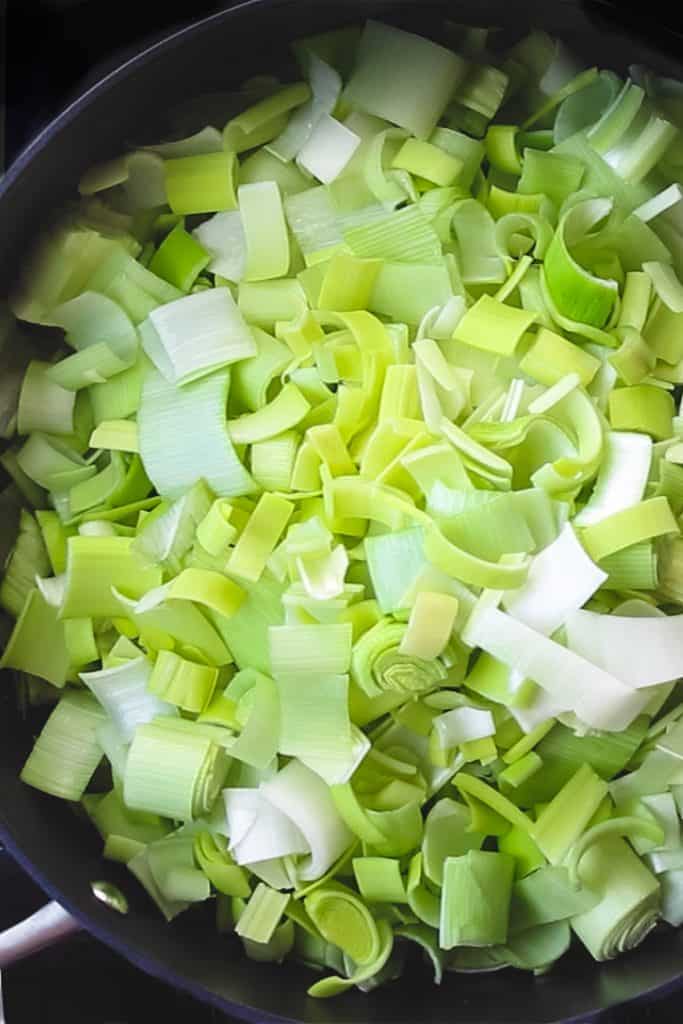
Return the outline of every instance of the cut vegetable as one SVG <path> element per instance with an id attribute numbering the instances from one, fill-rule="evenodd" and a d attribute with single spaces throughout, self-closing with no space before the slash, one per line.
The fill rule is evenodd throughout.
<path id="1" fill-rule="evenodd" d="M 104 842 L 103 857 L 128 865 L 166 920 L 214 898 L 217 931 L 237 935 L 249 959 L 297 962 L 332 972 L 309 987 L 312 999 L 374 990 L 409 969 L 407 942 L 419 946 L 439 983 L 444 972 L 514 968 L 544 974 L 577 940 L 599 961 L 636 946 L 660 918 L 677 928 L 683 921 L 683 688 L 683 408 L 683 164 L 681 84 L 634 65 L 628 79 L 583 63 L 562 41 L 535 30 L 509 48 L 504 33 L 445 20 L 428 39 L 375 20 L 294 40 L 283 82 L 267 68 L 235 89 L 192 98 L 170 112 L 168 138 L 85 168 L 74 200 L 58 210 L 23 266 L 9 308 L 30 330 L 0 310 L 3 470 L 0 605 L 9 617 L 0 667 L 15 673 L 20 716 L 44 723 L 21 779 L 50 796 L 79 802 Z"/>

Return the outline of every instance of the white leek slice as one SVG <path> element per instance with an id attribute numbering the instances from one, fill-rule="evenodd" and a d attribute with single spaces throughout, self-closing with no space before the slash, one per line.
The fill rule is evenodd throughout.
<path id="1" fill-rule="evenodd" d="M 470 707 L 459 707 L 438 716 L 433 723 L 442 748 L 449 749 L 464 743 L 494 735 L 496 729 L 492 713 L 488 711 Z"/>
<path id="2" fill-rule="evenodd" d="M 311 850 L 310 857 L 303 861 L 299 870 L 299 877 L 305 881 L 315 880 L 325 873 L 353 841 L 353 835 L 339 815 L 327 785 L 317 774 L 294 758 L 271 780 L 261 785 L 260 789 L 263 794 L 275 807 L 292 820 L 304 836 Z"/>
<path id="3" fill-rule="evenodd" d="M 292 854 L 308 853 L 309 848 L 307 841 L 295 823 L 268 800 L 259 789 L 230 788 L 223 791 L 227 816 L 230 850 L 238 865 Z"/>
<path id="4" fill-rule="evenodd" d="M 463 640 L 471 646 L 479 647 L 532 680 L 553 696 L 563 709 L 574 711 L 581 721 L 594 728 L 615 731 L 623 730 L 640 714 L 648 700 L 648 695 L 635 692 L 618 679 L 574 652 L 565 648 L 496 608 L 484 607 L 474 610 L 463 634 Z"/>
<path id="5" fill-rule="evenodd" d="M 236 210 L 218 212 L 193 230 L 193 234 L 212 257 L 207 269 L 212 273 L 236 283 L 242 280 L 246 266 L 246 240 L 240 212 Z"/>
<path id="6" fill-rule="evenodd" d="M 281 134 L 263 147 L 282 161 L 289 161 L 298 155 L 310 137 L 322 116 L 332 114 L 340 94 L 342 82 L 339 73 L 312 51 L 306 51 L 308 65 L 307 74 L 312 93 L 311 98 L 293 112 L 286 127 Z"/>
<path id="7" fill-rule="evenodd" d="M 103 707 L 125 741 L 132 740 L 137 725 L 149 722 L 161 715 L 178 716 L 177 708 L 148 692 L 147 686 L 153 667 L 146 657 L 141 656 L 116 667 L 80 674 L 81 679 L 91 691 Z"/>
<path id="8" fill-rule="evenodd" d="M 538 685 L 531 701 L 523 706 L 510 706 L 510 712 L 517 723 L 525 733 L 529 733 L 538 726 L 561 714 L 564 709 L 550 693 Z M 512 670 L 511 681 L 517 683 L 517 689 L 525 682 L 525 678 L 521 673 L 517 673 Z"/>
<path id="9" fill-rule="evenodd" d="M 569 615 L 582 607 L 585 603 L 608 578 L 608 574 L 602 570 L 590 559 L 579 541 L 571 524 L 566 524 L 557 539 L 532 559 L 526 580 L 522 587 L 515 591 L 506 592 L 503 596 L 503 605 L 510 614 L 535 630 L 546 635 L 551 635 L 566 621 Z"/>
<path id="10" fill-rule="evenodd" d="M 643 497 L 650 470 L 652 458 L 652 441 L 646 434 L 611 431 L 605 435 L 604 455 L 593 491 L 588 502 L 574 518 L 574 525 L 582 527 L 591 525 L 613 514 L 638 503 Z"/>
<path id="11" fill-rule="evenodd" d="M 228 288 L 213 288 L 192 294 L 161 306 L 152 311 L 140 328 L 143 347 L 146 353 L 169 382 L 179 385 L 186 384 L 237 361 L 254 356 L 257 352 L 255 340 Z"/>
<path id="12" fill-rule="evenodd" d="M 324 184 L 329 184 L 337 178 L 349 162 L 361 143 L 360 137 L 340 122 L 328 114 L 324 114 L 316 124 L 309 138 L 298 154 L 297 164 Z"/>
<path id="13" fill-rule="evenodd" d="M 647 618 L 598 614 L 582 610 L 573 613 L 567 621 L 567 641 L 570 649 L 621 680 L 630 687 L 641 688 L 678 679 L 683 673 L 683 615 Z"/>
<path id="14" fill-rule="evenodd" d="M 226 409 L 231 372 L 226 368 L 180 388 L 170 383 L 154 369 L 146 374 L 138 417 L 140 451 L 145 470 L 161 496 L 172 498 L 181 497 L 197 480 L 204 479 L 218 497 L 231 497 L 251 493 L 256 486 L 234 450 L 226 425 Z"/>

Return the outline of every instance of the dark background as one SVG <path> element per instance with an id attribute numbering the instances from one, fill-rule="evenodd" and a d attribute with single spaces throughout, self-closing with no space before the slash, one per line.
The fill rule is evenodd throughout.
<path id="1" fill-rule="evenodd" d="M 49 119 L 87 84 L 96 81 L 102 72 L 168 29 L 229 5 L 201 0 L 160 0 L 70 0 L 0 0 L 0 108 L 4 100 L 4 120 L 0 115 L 0 169 L 10 161 Z M 150 1019 L 172 1024 L 232 1024 L 225 1016 L 145 975 L 89 936 L 79 935 L 4 971 L 2 983 L 7 1024 L 35 1024 L 48 1020 L 53 1024 L 148 1024 Z M 42 906 L 44 894 L 0 851 L 0 931 Z M 659 35 L 665 26 L 682 28 L 680 5 L 653 0 L 636 5 L 599 0 L 591 5 L 600 13 L 618 9 L 618 18 L 634 22 L 643 33 Z M 683 1000 L 682 992 L 635 1008 L 609 1011 L 593 1019 L 598 1024 L 660 1024 L 680 1018 Z"/>

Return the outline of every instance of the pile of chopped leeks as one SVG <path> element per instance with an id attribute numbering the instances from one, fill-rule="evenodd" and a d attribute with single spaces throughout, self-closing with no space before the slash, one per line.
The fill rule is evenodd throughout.
<path id="1" fill-rule="evenodd" d="M 632 67 L 628 78 L 580 65 L 562 44 L 537 31 L 504 50 L 495 33 L 446 23 L 436 42 L 373 21 L 295 43 L 300 80 L 251 79 L 238 94 L 200 98 L 177 113 L 177 140 L 142 147 L 87 171 L 73 202 L 39 242 L 10 304 L 17 319 L 63 331 L 62 352 L 28 363 L 1 463 L 9 479 L 2 504 L 21 502 L 18 536 L 0 588 L 1 606 L 16 620 L 0 664 L 20 673 L 29 702 L 51 706 L 21 776 L 28 785 L 81 806 L 103 838 L 105 857 L 127 864 L 169 921 L 195 903 L 215 898 L 217 929 L 240 937 L 248 956 L 265 962 L 296 958 L 324 974 L 309 991 L 324 998 L 356 986 L 366 991 L 399 976 L 411 945 L 425 954 L 439 983 L 444 970 L 549 969 L 575 938 L 599 961 L 636 946 L 659 921 L 683 924 L 683 701 L 683 424 L 672 395 L 683 376 L 683 85 Z"/>

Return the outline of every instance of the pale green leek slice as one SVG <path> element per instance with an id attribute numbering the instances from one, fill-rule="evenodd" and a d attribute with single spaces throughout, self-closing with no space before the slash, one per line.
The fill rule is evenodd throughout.
<path id="1" fill-rule="evenodd" d="M 483 204 L 472 198 L 467 198 L 457 202 L 451 216 L 451 229 L 456 241 L 458 264 L 464 285 L 502 284 L 507 275 L 504 262 L 499 253 L 496 236 L 494 219 Z"/>
<path id="2" fill-rule="evenodd" d="M 637 946 L 655 926 L 660 915 L 660 888 L 657 880 L 642 863 L 622 838 L 607 836 L 590 848 L 582 859 L 579 870 L 581 882 L 600 896 L 600 902 L 592 909 L 571 919 L 572 928 L 596 960 L 600 961 L 612 959 L 620 953 Z"/>
<path id="3" fill-rule="evenodd" d="M 164 718 L 137 727 L 126 763 L 124 782 L 124 799 L 128 807 L 184 821 L 192 820 L 205 814 L 211 809 L 223 784 L 229 762 L 222 748 L 207 737 L 192 730 L 179 730 L 164 727 Z"/>
<path id="4" fill-rule="evenodd" d="M 633 431 L 648 434 L 658 441 L 670 437 L 672 433 L 672 418 L 674 410 L 673 399 L 667 391 L 649 384 L 639 384 L 632 387 L 614 389 L 609 396 L 609 417 L 612 427 L 616 430 Z"/>
<path id="5" fill-rule="evenodd" d="M 236 201 L 234 182 L 237 161 L 233 152 L 222 151 L 167 158 L 164 161 L 164 174 L 168 202 L 173 212 L 179 214 L 214 213 L 218 211 L 235 209 Z"/>
<path id="6" fill-rule="evenodd" d="M 641 501 L 585 527 L 582 532 L 582 542 L 592 558 L 598 561 L 620 550 L 653 538 L 679 533 L 678 524 L 665 497 L 661 496 Z"/>
<path id="7" fill-rule="evenodd" d="M 479 946 L 490 946 L 505 942 L 508 934 L 508 921 L 514 871 L 514 861 L 505 854 L 471 850 L 460 857 L 447 857 L 444 866 L 444 880 L 439 931 L 439 943 L 442 949 L 450 949 L 458 945 Z"/>
<path id="8" fill-rule="evenodd" d="M 425 659 L 434 658 L 440 655 L 448 642 L 456 620 L 459 606 L 456 598 L 446 594 L 421 591 L 417 595 L 411 611 L 408 627 L 399 647 L 400 653 Z"/>
<path id="9" fill-rule="evenodd" d="M 543 327 L 534 337 L 533 343 L 520 361 L 520 368 L 542 384 L 549 386 L 555 383 L 568 373 L 577 373 L 583 386 L 590 384 L 600 366 L 600 361 L 586 351 L 568 341 L 560 335 Z"/>
<path id="10" fill-rule="evenodd" d="M 379 857 L 354 857 L 353 862 L 353 867 L 356 883 L 363 898 L 372 903 L 377 902 L 401 903 L 407 901 L 407 896 L 401 875 L 399 861 L 393 858 Z"/>
<path id="11" fill-rule="evenodd" d="M 170 498 L 177 498 L 202 477 L 217 495 L 229 497 L 251 493 L 256 486 L 234 450 L 227 427 L 226 406 L 230 383 L 230 370 L 225 368 L 181 388 L 169 383 L 156 370 L 147 370 L 138 417 L 140 453 L 148 475 L 161 495 Z M 203 440 L 200 453 L 193 439 L 199 434 Z"/>
<path id="12" fill-rule="evenodd" d="M 32 360 L 26 369 L 21 388 L 17 410 L 17 433 L 25 435 L 37 430 L 50 434 L 72 434 L 74 427 L 73 421 L 75 397 L 75 393 L 62 387 L 50 377 L 48 372 L 51 364 L 37 360 Z"/>
<path id="13" fill-rule="evenodd" d="M 97 471 L 96 465 L 87 462 L 72 448 L 65 444 L 57 437 L 34 432 L 28 438 L 16 455 L 16 466 L 29 480 L 50 491 L 63 491 L 94 476 Z"/>
<path id="14" fill-rule="evenodd" d="M 406 631 L 406 625 L 384 619 L 367 631 L 355 644 L 351 657 L 351 671 L 354 682 L 370 697 L 376 697 L 385 691 L 397 691 L 405 696 L 435 688 L 447 673 L 442 663 L 435 659 L 428 660 L 400 653 L 400 646 Z"/>
<path id="15" fill-rule="evenodd" d="M 257 582 L 266 566 L 267 561 L 295 509 L 292 503 L 277 495 L 267 493 L 260 497 L 229 558 L 226 567 L 228 572 L 253 583 Z"/>
<path id="16" fill-rule="evenodd" d="M 607 783 L 598 777 L 588 764 L 583 764 L 540 814 L 532 830 L 533 839 L 552 865 L 562 863 L 569 849 L 586 828 L 608 791 Z"/>
<path id="17" fill-rule="evenodd" d="M 68 538 L 65 586 L 63 602 L 60 609 L 60 618 L 105 617 L 115 617 L 120 614 L 119 602 L 112 589 L 120 590 L 127 597 L 136 599 L 161 583 L 161 570 L 145 563 L 136 553 L 131 538 L 114 536 L 77 536 Z"/>
<path id="18" fill-rule="evenodd" d="M 104 420 L 99 425 L 91 434 L 89 443 L 91 448 L 101 448 L 132 453 L 139 453 L 139 449 L 137 425 L 133 420 L 120 419 Z"/>
<path id="19" fill-rule="evenodd" d="M 272 85 L 268 87 L 257 102 L 230 120 L 226 125 L 223 133 L 224 145 L 228 150 L 238 153 L 255 147 L 270 141 L 280 133 L 286 124 L 286 114 L 305 103 L 311 94 L 310 87 L 304 82 L 297 82 L 273 90 Z"/>
<path id="20" fill-rule="evenodd" d="M 241 215 L 238 210 L 229 210 L 217 213 L 211 218 L 203 222 L 194 229 L 193 234 L 205 252 L 209 254 L 208 270 L 232 282 L 241 281 L 244 275 L 246 260 L 246 242 Z"/>
<path id="21" fill-rule="evenodd" d="M 19 523 L 16 541 L 7 559 L 2 580 L 0 584 L 0 605 L 15 618 L 19 617 L 28 594 L 35 585 L 36 577 L 48 577 L 52 565 L 55 575 L 63 571 L 64 565 L 60 564 L 55 567 L 50 550 L 45 542 L 45 532 L 42 527 L 44 519 L 37 522 L 33 515 L 23 508 L 19 515 Z M 52 554 L 56 553 L 53 545 Z"/>
<path id="22" fill-rule="evenodd" d="M 434 128 L 465 72 L 466 62 L 450 51 L 424 38 L 375 21 L 367 21 L 361 37 L 356 67 L 344 91 L 344 99 L 350 104 L 409 130 L 419 138 L 426 138 Z"/>
<path id="23" fill-rule="evenodd" d="M 245 414 L 230 422 L 229 433 L 234 444 L 249 444 L 270 438 L 297 425 L 310 410 L 310 404 L 295 384 L 288 382 L 271 402 L 254 412 Z"/>
<path id="24" fill-rule="evenodd" d="M 254 943 L 264 944 L 270 941 L 279 923 L 290 897 L 287 893 L 280 893 L 270 888 L 263 883 L 259 883 L 250 898 L 235 927 L 236 934 Z"/>
<path id="25" fill-rule="evenodd" d="M 112 298 L 94 291 L 85 291 L 53 310 L 54 321 L 65 330 L 68 344 L 79 353 L 99 343 L 104 343 L 112 354 L 125 366 L 129 366 L 134 362 L 138 346 L 138 340 L 135 328 L 126 310 Z M 179 296 L 179 292 L 169 286 L 171 294 L 163 296 L 166 301 Z M 47 371 L 47 377 L 59 371 Z"/>
<path id="26" fill-rule="evenodd" d="M 261 182 L 240 186 L 238 190 L 238 200 L 246 243 L 246 259 L 245 276 L 247 281 L 259 281 L 281 277 L 288 273 L 290 257 L 288 235 L 278 185 L 273 182 Z"/>
<path id="27" fill-rule="evenodd" d="M 332 675 L 344 675 L 348 670 L 351 659 L 351 626 L 345 623 L 333 623 L 308 626 L 270 626 L 268 632 L 271 668 L 274 676 L 305 670 Z"/>
<path id="28" fill-rule="evenodd" d="M 344 232 L 344 240 L 356 256 L 367 258 L 379 258 L 391 261 L 422 263 L 437 263 L 441 260 L 442 252 L 438 237 L 427 219 L 417 206 L 413 205 L 366 224 L 357 226 Z"/>
<path id="29" fill-rule="evenodd" d="M 218 892 L 228 896 L 236 896 L 242 898 L 249 898 L 250 890 L 246 872 L 234 862 L 226 848 L 225 841 L 219 836 L 207 831 L 196 833 L 193 846 L 195 859 L 201 869 Z"/>
<path id="30" fill-rule="evenodd" d="M 230 364 L 256 355 L 255 341 L 228 288 L 214 288 L 187 296 L 154 309 L 140 329 L 143 348 L 158 369 L 170 383 L 177 385 L 187 384 Z"/>
<path id="31" fill-rule="evenodd" d="M 33 586 L 27 592 L 13 629 L 5 645 L 0 664 L 0 668 L 11 668 L 40 677 L 60 688 L 66 684 L 70 661 L 63 624 L 58 618 L 58 609 L 48 601 L 38 588 Z"/>
<path id="32" fill-rule="evenodd" d="M 297 155 L 297 165 L 305 172 L 327 185 L 336 181 L 344 171 L 361 145 L 361 138 L 346 125 L 328 114 L 323 113 L 316 123 L 311 134 Z"/>
<path id="33" fill-rule="evenodd" d="M 477 302 L 465 315 L 456 328 L 454 335 L 455 340 L 501 355 L 512 355 L 523 334 L 527 331 L 536 318 L 535 314 L 508 306 L 487 296 L 482 296 Z"/>
<path id="34" fill-rule="evenodd" d="M 102 757 L 102 750 L 96 736 L 98 726 L 104 722 L 105 714 L 93 697 L 86 693 L 70 692 L 65 694 L 51 714 L 36 741 L 32 751 L 22 769 L 21 777 L 24 782 L 46 793 L 68 800 L 80 800 Z"/>
<path id="35" fill-rule="evenodd" d="M 149 691 L 167 703 L 193 713 L 201 713 L 209 702 L 213 693 L 219 673 L 215 668 L 187 660 L 168 650 L 160 650 L 153 667 L 150 672 L 147 684 Z"/>

